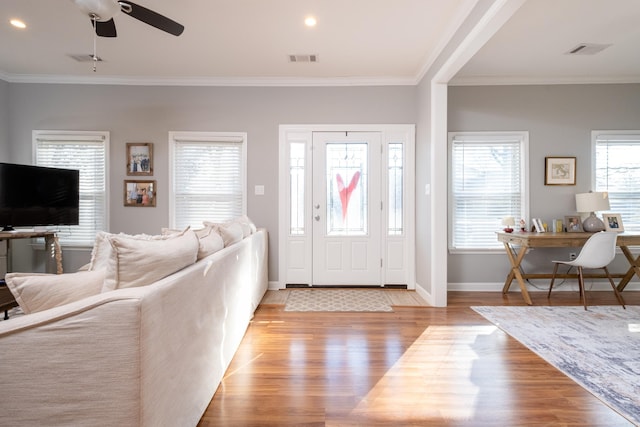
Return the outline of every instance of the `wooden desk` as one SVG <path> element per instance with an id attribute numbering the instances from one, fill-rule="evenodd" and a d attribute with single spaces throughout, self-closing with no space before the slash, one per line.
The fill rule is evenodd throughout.
<path id="1" fill-rule="evenodd" d="M 52 273 L 62 274 L 62 255 L 60 246 L 55 231 L 10 231 L 6 232 L 2 231 L 0 234 L 0 241 L 5 240 L 7 241 L 7 256 L 9 260 L 11 256 L 10 245 L 10 241 L 16 239 L 39 238 L 44 238 L 45 242 L 45 249 L 48 254 L 46 269 L 47 272 Z"/>
<path id="2" fill-rule="evenodd" d="M 525 279 L 542 278 L 552 278 L 552 273 L 527 274 L 522 271 L 521 264 L 529 248 L 540 247 L 582 247 L 586 241 L 593 233 L 580 232 L 574 233 L 559 233 L 547 232 L 543 233 L 527 232 L 512 232 L 514 233 L 497 232 L 498 241 L 503 243 L 512 267 L 508 275 L 503 288 L 503 293 L 507 293 L 515 277 L 519 285 L 526 304 L 533 305 L 525 284 Z M 631 266 L 625 274 L 611 274 L 615 278 L 622 278 L 616 288 L 622 292 L 634 275 L 640 276 L 640 256 L 634 257 L 628 246 L 640 246 L 640 234 L 626 233 L 618 234 L 617 243 Z M 557 278 L 576 278 L 578 274 L 556 274 Z M 605 274 L 590 274 L 583 277 L 596 278 L 606 278 Z"/>

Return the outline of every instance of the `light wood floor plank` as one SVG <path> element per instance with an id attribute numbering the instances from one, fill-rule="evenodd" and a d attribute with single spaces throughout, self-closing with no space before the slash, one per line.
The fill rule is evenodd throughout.
<path id="1" fill-rule="evenodd" d="M 447 308 L 394 306 L 394 313 L 307 313 L 285 312 L 281 304 L 261 304 L 222 383 L 200 422 L 200 426 L 530 426 L 628 426 L 628 422 L 587 391 L 469 308 L 473 305 L 523 305 L 520 293 L 450 293 Z M 549 301 L 542 292 L 532 293 L 533 304 L 580 305 L 577 292 L 557 292 Z M 612 292 L 590 292 L 590 304 L 617 304 Z M 640 305 L 640 292 L 625 291 L 623 295 L 629 305 Z"/>

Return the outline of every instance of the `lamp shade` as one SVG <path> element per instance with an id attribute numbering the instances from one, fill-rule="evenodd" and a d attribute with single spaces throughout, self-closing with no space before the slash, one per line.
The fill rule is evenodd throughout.
<path id="1" fill-rule="evenodd" d="M 504 225 L 508 227 L 514 226 L 515 225 L 515 221 L 514 217 L 504 217 L 502 220 L 502 225 Z"/>
<path id="2" fill-rule="evenodd" d="M 610 206 L 607 192 L 591 192 L 587 193 L 580 193 L 575 195 L 576 201 L 576 210 L 581 213 L 601 211 L 610 209 Z"/>

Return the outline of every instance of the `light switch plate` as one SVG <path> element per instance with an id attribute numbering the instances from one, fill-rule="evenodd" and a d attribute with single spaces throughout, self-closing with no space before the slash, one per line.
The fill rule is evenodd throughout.
<path id="1" fill-rule="evenodd" d="M 255 185 L 254 190 L 254 194 L 257 195 L 264 195 L 264 190 L 265 192 L 264 185 Z"/>

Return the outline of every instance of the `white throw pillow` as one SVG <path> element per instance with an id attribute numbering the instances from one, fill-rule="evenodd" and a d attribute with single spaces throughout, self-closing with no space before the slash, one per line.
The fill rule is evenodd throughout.
<path id="1" fill-rule="evenodd" d="M 199 241 L 199 249 L 197 259 L 199 260 L 220 250 L 225 247 L 224 241 L 221 235 L 212 227 L 207 227 L 195 231 L 195 233 L 198 237 Z"/>
<path id="2" fill-rule="evenodd" d="M 257 229 L 255 225 L 246 215 L 242 215 L 228 222 L 227 224 L 233 223 L 237 223 L 242 227 L 243 231 L 243 237 L 247 237 L 257 231 Z"/>
<path id="3" fill-rule="evenodd" d="M 25 314 L 33 313 L 77 301 L 87 297 L 99 294 L 102 288 L 105 275 L 103 271 L 84 271 L 75 273 L 59 274 L 13 273 L 8 273 L 5 278 L 8 287 Z"/>
<path id="4" fill-rule="evenodd" d="M 198 238 L 193 231 L 188 229 L 183 232 L 164 236 L 145 236 L 111 235 L 107 237 L 112 249 L 105 275 L 105 282 L 101 291 L 105 292 L 117 289 L 142 286 L 148 285 L 169 275 L 195 262 L 197 257 L 199 246 Z"/>
<path id="5" fill-rule="evenodd" d="M 231 222 L 226 224 L 204 222 L 205 227 L 210 227 L 216 230 L 222 237 L 225 247 L 230 246 L 240 241 L 244 238 L 243 230 L 240 224 Z"/>
<path id="6" fill-rule="evenodd" d="M 104 270 L 110 267 L 113 250 L 110 239 L 112 236 L 117 235 L 108 232 L 100 231 L 96 235 L 89 265 L 89 270 Z M 127 237 L 143 240 L 155 240 L 167 238 L 163 236 L 143 234 L 131 235 L 123 233 L 119 233 L 118 236 Z M 186 229 L 181 231 L 176 231 L 175 234 L 181 234 L 190 228 Z"/>

